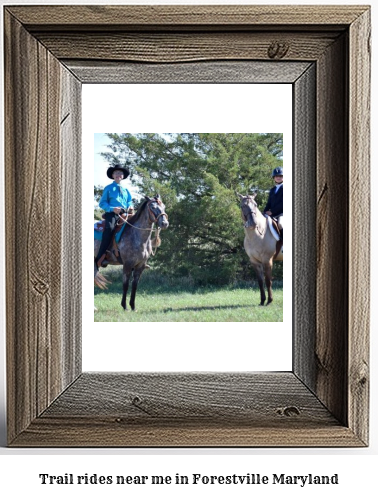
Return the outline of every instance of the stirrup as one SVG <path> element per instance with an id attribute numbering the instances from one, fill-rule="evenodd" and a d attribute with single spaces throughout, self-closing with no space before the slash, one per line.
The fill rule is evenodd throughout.
<path id="1" fill-rule="evenodd" d="M 97 260 L 97 263 L 95 259 L 96 264 L 98 269 L 101 267 L 103 267 L 105 266 L 102 266 L 102 262 L 105 260 L 106 252 Z"/>

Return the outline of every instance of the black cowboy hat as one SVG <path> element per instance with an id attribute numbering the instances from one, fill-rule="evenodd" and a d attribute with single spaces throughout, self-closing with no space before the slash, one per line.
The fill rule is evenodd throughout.
<path id="1" fill-rule="evenodd" d="M 123 172 L 124 176 L 124 180 L 125 179 L 130 175 L 130 171 L 126 168 L 118 164 L 117 164 L 108 168 L 107 172 L 107 176 L 111 179 L 113 179 L 112 174 L 113 176 L 114 171 L 118 170 Z"/>

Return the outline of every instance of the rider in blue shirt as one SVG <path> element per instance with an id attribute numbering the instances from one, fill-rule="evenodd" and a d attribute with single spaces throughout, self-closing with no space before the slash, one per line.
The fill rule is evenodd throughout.
<path id="1" fill-rule="evenodd" d="M 132 200 L 130 193 L 127 189 L 120 186 L 121 185 L 114 180 L 111 184 L 107 185 L 104 189 L 102 197 L 99 203 L 100 208 L 101 208 L 106 212 L 112 212 L 119 213 L 121 208 L 127 209 L 131 204 Z M 118 171 L 114 173 L 117 175 Z"/>
<path id="2" fill-rule="evenodd" d="M 115 227 L 121 213 L 131 208 L 132 202 L 132 198 L 130 192 L 125 188 L 120 185 L 121 181 L 125 179 L 129 176 L 129 170 L 117 164 L 107 169 L 107 176 L 114 181 L 105 187 L 99 205 L 105 212 L 105 228 L 102 237 L 100 248 L 95 259 L 96 265 L 98 266 L 100 260 L 107 250 L 110 244 Z"/>

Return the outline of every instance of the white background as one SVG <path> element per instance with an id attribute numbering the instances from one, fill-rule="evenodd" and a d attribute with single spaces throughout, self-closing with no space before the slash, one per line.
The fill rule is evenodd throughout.
<path id="1" fill-rule="evenodd" d="M 216 495 L 222 498 L 233 496 L 242 499 L 260 498 L 262 494 L 273 494 L 282 498 L 333 499 L 338 497 L 349 500 L 360 497 L 371 498 L 376 494 L 377 443 L 378 431 L 377 392 L 377 351 L 376 328 L 378 316 L 376 279 L 378 275 L 376 260 L 372 258 L 371 333 L 371 432 L 370 447 L 366 449 L 181 449 L 121 449 L 87 450 L 83 449 L 55 450 L 17 450 L 5 448 L 5 388 L 4 370 L 0 374 L 0 387 L 3 391 L 0 418 L 0 490 L 4 498 L 11 496 L 44 499 L 82 498 L 85 491 L 93 499 L 103 499 L 105 494 L 116 500 L 134 495 L 138 498 L 162 497 L 167 498 L 211 498 Z M 143 490 L 137 488 L 129 489 L 102 486 L 94 487 L 64 486 L 58 487 L 40 486 L 38 473 L 62 474 L 71 472 L 78 474 L 162 474 L 167 475 L 199 473 L 206 474 L 232 474 L 259 473 L 264 474 L 283 473 L 295 475 L 312 473 L 321 475 L 339 473 L 340 486 L 304 487 L 297 486 L 233 487 L 182 487 L 160 487 L 158 491 L 156 486 Z M 372 120 L 372 138 L 377 137 L 377 99 L 374 91 L 377 87 L 376 70 L 377 38 L 374 28 L 377 22 L 376 8 L 372 8 L 373 27 Z M 378 160 L 376 150 L 372 147 L 372 186 L 378 186 L 377 168 Z M 322 0 L 323 4 L 363 4 L 367 2 L 355 1 Z M 1 325 L 1 359 L 5 360 L 4 318 Z M 237 4 L 254 2 L 207 0 L 205 4 Z M 376 232 L 372 231 L 372 256 L 378 253 Z M 374 214 L 378 213 L 377 196 L 373 191 L 371 209 Z M 314 4 L 313 0 L 309 2 L 291 0 L 291 4 Z M 3 282 L 4 274 L 4 258 L 1 258 L 1 277 Z M 275 4 L 289 3 L 276 0 Z M 74 2 L 66 1 L 65 4 L 89 2 Z M 272 2 L 258 1 L 259 5 Z M 126 3 L 113 0 L 113 4 Z M 12 0 L 12 4 L 25 3 Z M 1 307 L 4 314 L 4 298 Z M 92 4 L 103 3 L 92 0 Z M 2 231 L 4 224 L 1 219 Z"/>
<path id="2" fill-rule="evenodd" d="M 137 323 L 101 323 L 93 321 L 93 302 L 87 299 L 93 294 L 92 274 L 93 266 L 87 255 L 92 255 L 93 235 L 92 223 L 84 224 L 83 253 L 83 371 L 290 371 L 292 367 L 292 328 L 291 217 L 285 226 L 284 304 L 284 321 L 273 323 Z M 94 133 L 101 132 L 151 132 L 174 132 L 251 133 L 282 132 L 284 137 L 285 213 L 291 213 L 292 147 L 292 84 L 245 84 L 241 85 L 225 84 L 158 84 L 154 85 L 83 85 L 83 169 L 93 169 Z M 85 214 L 93 202 L 92 184 L 83 181 L 83 221 L 87 220 Z M 121 294 L 117 300 L 117 305 L 121 311 Z M 144 353 L 131 357 L 129 353 Z M 134 314 L 129 310 L 125 315 Z M 127 180 L 123 185 L 129 187 Z M 106 172 L 106 163 L 102 168 Z"/>

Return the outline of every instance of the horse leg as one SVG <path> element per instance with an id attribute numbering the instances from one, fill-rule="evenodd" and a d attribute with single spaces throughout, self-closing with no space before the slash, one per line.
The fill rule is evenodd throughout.
<path id="1" fill-rule="evenodd" d="M 264 287 L 264 283 L 263 281 L 264 275 L 263 268 L 262 264 L 254 264 L 253 266 L 256 274 L 260 291 L 261 300 L 260 305 L 263 306 L 265 302 L 266 298 Z"/>
<path id="2" fill-rule="evenodd" d="M 131 274 L 132 270 L 130 269 L 126 269 L 126 267 L 124 265 L 123 272 L 123 294 L 122 298 L 121 305 L 125 311 L 127 309 L 126 302 L 126 298 L 128 289 L 129 281 Z"/>
<path id="3" fill-rule="evenodd" d="M 264 265 L 265 277 L 265 281 L 268 293 L 268 298 L 267 305 L 268 305 L 273 301 L 272 286 L 272 263 L 270 262 Z"/>
<path id="4" fill-rule="evenodd" d="M 135 311 L 135 300 L 138 283 L 143 270 L 143 269 L 139 270 L 134 270 L 131 295 L 129 304 L 132 310 Z"/>

